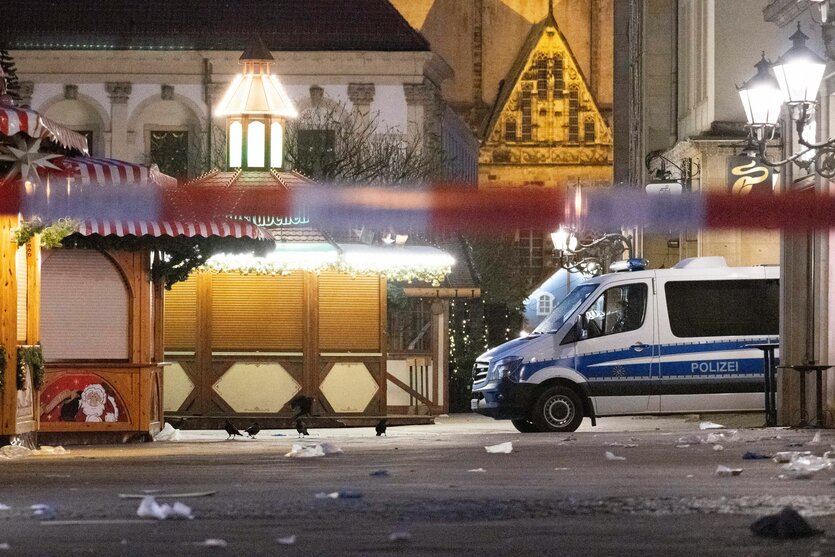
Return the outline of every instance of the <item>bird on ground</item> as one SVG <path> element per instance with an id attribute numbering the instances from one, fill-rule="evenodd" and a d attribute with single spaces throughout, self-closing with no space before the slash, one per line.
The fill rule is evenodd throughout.
<path id="1" fill-rule="evenodd" d="M 235 436 L 242 436 L 242 433 L 227 419 L 224 424 L 224 428 L 228 435 L 227 439 L 234 439 Z"/>
<path id="2" fill-rule="evenodd" d="M 297 431 L 300 439 L 302 436 L 308 436 L 309 434 L 305 422 L 299 418 L 297 418 L 295 423 Z"/>
<path id="3" fill-rule="evenodd" d="M 259 424 L 256 422 L 251 425 L 251 426 L 244 430 L 249 436 L 251 438 L 255 438 L 255 434 L 256 435 L 260 432 L 260 428 Z"/>
<path id="4" fill-rule="evenodd" d="M 387 421 L 386 419 L 381 419 L 377 424 L 375 427 L 376 435 L 377 436 L 386 435 Z"/>

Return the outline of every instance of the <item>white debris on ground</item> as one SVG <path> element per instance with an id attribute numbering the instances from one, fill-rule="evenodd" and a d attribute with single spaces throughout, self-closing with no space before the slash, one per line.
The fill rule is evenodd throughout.
<path id="1" fill-rule="evenodd" d="M 1 503 L 0 504 L 0 511 L 7 510 L 11 510 L 11 507 L 5 504 Z"/>
<path id="2" fill-rule="evenodd" d="M 741 436 L 737 430 L 730 430 L 730 431 L 719 433 L 713 432 L 705 434 L 690 434 L 679 437 L 676 443 L 676 448 L 686 448 L 691 445 L 704 444 L 710 444 L 733 443 L 742 442 L 743 440 Z"/>
<path id="3" fill-rule="evenodd" d="M 33 450 L 19 445 L 7 445 L 0 448 L 0 458 L 4 458 L 9 460 L 23 458 L 31 456 L 40 456 L 61 455 L 70 454 L 63 446 L 42 446 L 38 449 Z"/>
<path id="4" fill-rule="evenodd" d="M 7 550 L 11 549 L 11 547 L 9 543 L 5 542 L 1 543 L 0 544 L 0 550 Z"/>
<path id="5" fill-rule="evenodd" d="M 192 511 L 190 507 L 180 502 L 176 502 L 172 505 L 165 504 L 159 505 L 153 496 L 145 496 L 142 500 L 137 510 L 137 515 L 142 518 L 154 518 L 158 520 L 164 520 L 169 518 L 184 519 L 193 519 Z"/>
<path id="6" fill-rule="evenodd" d="M 717 444 L 712 447 L 712 449 L 715 451 L 723 451 L 725 447 L 719 444 Z"/>
<path id="7" fill-rule="evenodd" d="M 775 463 L 788 463 L 797 458 L 803 456 L 807 456 L 811 455 L 811 451 L 782 451 L 773 454 L 772 459 Z"/>
<path id="8" fill-rule="evenodd" d="M 315 499 L 358 499 L 363 497 L 362 492 L 350 489 L 345 489 L 335 492 L 323 492 L 315 493 L 314 496 Z"/>
<path id="9" fill-rule="evenodd" d="M 486 452 L 492 454 L 510 454 L 513 450 L 512 442 L 506 442 L 490 446 L 485 446 Z"/>
<path id="10" fill-rule="evenodd" d="M 407 531 L 395 531 L 390 534 L 388 539 L 392 542 L 406 542 L 411 540 L 411 534 Z"/>
<path id="11" fill-rule="evenodd" d="M 295 534 L 289 536 L 276 539 L 276 542 L 281 545 L 294 545 L 296 541 L 297 537 Z"/>
<path id="12" fill-rule="evenodd" d="M 702 430 L 713 429 L 723 429 L 726 427 L 722 425 L 712 422 L 705 421 L 700 423 L 698 427 Z"/>
<path id="13" fill-rule="evenodd" d="M 325 455 L 329 455 L 341 453 L 343 452 L 341 448 L 334 444 L 330 442 L 322 442 L 321 445 L 322 450 Z"/>
<path id="14" fill-rule="evenodd" d="M 487 471 L 483 468 L 476 468 L 474 469 L 469 469 L 468 472 L 480 473 L 484 473 Z"/>
<path id="15" fill-rule="evenodd" d="M 809 444 L 819 444 L 821 441 L 821 432 L 817 431 L 813 437 Z"/>
<path id="16" fill-rule="evenodd" d="M 293 444 L 290 452 L 284 455 L 285 457 L 294 458 L 309 458 L 322 457 L 326 454 L 321 444 L 309 445 Z"/>
<path id="17" fill-rule="evenodd" d="M 154 437 L 154 441 L 182 441 L 182 435 L 180 430 L 175 428 L 169 423 L 165 423 L 163 429 Z"/>
<path id="18" fill-rule="evenodd" d="M 718 465 L 715 474 L 720 477 L 724 477 L 739 476 L 744 470 L 740 468 L 732 468 L 722 465 Z"/>
<path id="19" fill-rule="evenodd" d="M 635 443 L 630 443 L 614 442 L 610 442 L 605 444 L 607 446 L 615 447 L 630 448 L 635 448 L 639 446 Z"/>
<path id="20" fill-rule="evenodd" d="M 616 455 L 610 451 L 606 451 L 605 454 L 605 458 L 610 461 L 625 461 L 626 457 Z"/>
<path id="21" fill-rule="evenodd" d="M 201 542 L 196 542 L 193 544 L 197 546 L 212 547 L 217 547 L 224 548 L 228 545 L 226 541 L 222 539 L 216 538 L 209 538 Z"/>

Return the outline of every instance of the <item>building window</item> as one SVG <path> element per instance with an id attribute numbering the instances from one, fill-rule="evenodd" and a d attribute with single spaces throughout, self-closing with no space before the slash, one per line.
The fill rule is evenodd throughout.
<path id="1" fill-rule="evenodd" d="M 530 141 L 532 138 L 532 126 L 531 103 L 531 91 L 522 91 L 521 108 L 522 117 L 521 136 L 522 141 Z"/>
<path id="2" fill-rule="evenodd" d="M 517 141 L 517 135 L 516 118 L 511 118 L 505 121 L 505 141 Z"/>
<path id="3" fill-rule="evenodd" d="M 596 140 L 596 132 L 595 123 L 593 119 L 589 118 L 584 121 L 584 141 L 587 143 L 594 143 Z"/>
<path id="4" fill-rule="evenodd" d="M 431 349 L 431 302 L 418 298 L 406 298 L 401 305 L 390 305 L 388 313 L 388 352 L 416 352 L 429 353 Z"/>
<path id="5" fill-rule="evenodd" d="M 247 133 L 247 167 L 252 168 L 261 168 L 265 167 L 266 127 L 263 121 L 253 121 L 248 124 Z"/>
<path id="6" fill-rule="evenodd" d="M 542 274 L 544 261 L 543 259 L 544 251 L 543 232 L 527 229 L 518 231 L 514 247 L 520 267 L 526 279 L 527 286 L 530 286 L 539 280 Z"/>
<path id="7" fill-rule="evenodd" d="M 553 58 L 553 66 L 552 71 L 554 78 L 554 98 L 559 99 L 563 98 L 563 92 L 565 88 L 563 59 L 560 55 Z"/>
<path id="8" fill-rule="evenodd" d="M 228 158 L 228 164 L 230 168 L 240 168 L 242 165 L 243 141 L 242 123 L 238 121 L 234 121 L 229 126 L 229 134 L 228 147 L 229 151 Z"/>
<path id="9" fill-rule="evenodd" d="M 537 302 L 537 316 L 546 316 L 550 314 L 553 308 L 553 304 L 554 296 L 548 293 L 540 295 Z"/>
<path id="10" fill-rule="evenodd" d="M 297 134 L 297 154 L 298 160 L 296 166 L 309 176 L 318 179 L 330 177 L 330 171 L 336 159 L 336 135 L 335 130 L 323 129 L 298 129 Z"/>
<path id="11" fill-rule="evenodd" d="M 537 84 L 537 97 L 540 99 L 547 99 L 547 83 L 548 79 L 547 75 L 548 71 L 547 64 L 547 58 L 538 58 L 536 62 Z"/>
<path id="12" fill-rule="evenodd" d="M 186 177 L 188 173 L 188 131 L 175 131 L 153 130 L 150 134 L 150 157 L 152 162 L 157 165 L 162 172 L 174 177 Z"/>
<path id="13" fill-rule="evenodd" d="M 569 111 L 568 134 L 568 141 L 571 143 L 575 143 L 579 142 L 579 91 L 575 88 L 571 88 L 569 91 Z"/>

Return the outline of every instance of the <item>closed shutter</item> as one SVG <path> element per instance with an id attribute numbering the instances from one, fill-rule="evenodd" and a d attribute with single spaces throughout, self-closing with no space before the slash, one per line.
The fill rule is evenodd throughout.
<path id="1" fill-rule="evenodd" d="M 110 259 L 95 250 L 45 250 L 42 269 L 41 312 L 41 337 L 45 358 L 50 361 L 80 359 L 88 360 L 109 359 L 127 360 L 129 356 L 129 298 L 127 288 L 118 270 Z"/>
<path id="2" fill-rule="evenodd" d="M 380 296 L 380 279 L 376 276 L 362 276 L 352 277 L 346 274 L 322 273 L 319 277 L 319 342 L 321 351 L 343 351 L 380 352 L 380 327 L 381 319 Z"/>
<path id="3" fill-rule="evenodd" d="M 301 351 L 303 343 L 304 289 L 303 272 L 297 272 L 283 276 L 243 275 L 232 273 L 220 273 L 212 276 L 211 308 L 212 346 L 213 351 L 258 350 L 263 351 Z"/>
<path id="4" fill-rule="evenodd" d="M 27 280 L 26 247 L 24 246 L 16 250 L 16 270 L 17 292 L 17 342 L 21 343 L 25 343 L 27 339 L 27 297 L 28 289 Z"/>
<path id="5" fill-rule="evenodd" d="M 164 346 L 166 350 L 179 350 L 192 351 L 196 349 L 197 307 L 197 275 L 192 275 L 185 281 L 174 284 L 171 289 L 165 293 L 164 316 Z"/>

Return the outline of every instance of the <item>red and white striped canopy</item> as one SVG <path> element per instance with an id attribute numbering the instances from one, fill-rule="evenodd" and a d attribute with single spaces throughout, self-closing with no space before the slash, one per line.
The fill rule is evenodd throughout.
<path id="1" fill-rule="evenodd" d="M 251 238 L 261 240 L 272 240 L 266 231 L 250 223 L 225 221 L 205 222 L 153 221 L 91 220 L 86 220 L 81 223 L 77 232 L 84 236 L 96 235 L 125 237 L 130 236 L 174 237 L 178 236 L 189 237 Z"/>
<path id="2" fill-rule="evenodd" d="M 177 185 L 176 179 L 163 173 L 154 165 L 150 167 L 118 160 L 92 157 L 65 157 L 61 162 L 73 178 L 83 184 L 118 185 L 122 184 L 137 185 L 147 184 L 149 181 L 162 186 L 173 187 Z"/>
<path id="3" fill-rule="evenodd" d="M 88 152 L 87 140 L 84 136 L 51 120 L 31 109 L 0 105 L 0 134 L 12 136 L 22 132 L 33 138 L 48 138 L 67 148 L 74 148 L 84 153 Z"/>

